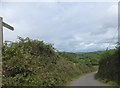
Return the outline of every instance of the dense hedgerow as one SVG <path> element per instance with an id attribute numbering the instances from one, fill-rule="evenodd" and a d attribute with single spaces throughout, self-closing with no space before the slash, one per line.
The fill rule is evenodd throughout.
<path id="1" fill-rule="evenodd" d="M 105 79 L 107 82 L 112 81 L 116 82 L 118 86 L 119 84 L 120 86 L 120 75 L 119 77 L 120 73 L 120 47 L 118 47 L 114 50 L 105 51 L 102 56 L 102 59 L 99 64 L 99 69 L 97 74 L 97 78 Z"/>
<path id="2" fill-rule="evenodd" d="M 69 58 L 62 55 L 58 52 L 57 51 L 51 44 L 47 44 L 42 41 L 34 40 L 32 40 L 28 38 L 22 39 L 24 38 L 19 37 L 19 41 L 15 42 L 5 42 L 3 48 L 3 66 L 2 64 L 3 70 L 3 85 L 6 86 L 61 86 L 65 85 L 65 83 L 69 81 L 73 78 L 85 73 L 93 71 L 92 65 L 88 65 L 84 62 L 78 58 Z"/>

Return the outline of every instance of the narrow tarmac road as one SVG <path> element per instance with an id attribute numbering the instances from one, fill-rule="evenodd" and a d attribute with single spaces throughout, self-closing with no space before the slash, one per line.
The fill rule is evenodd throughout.
<path id="1" fill-rule="evenodd" d="M 99 81 L 95 80 L 95 76 L 96 72 L 91 72 L 93 73 L 90 73 L 80 77 L 79 79 L 73 81 L 68 85 L 66 86 L 109 86 L 106 84 L 100 83 Z"/>

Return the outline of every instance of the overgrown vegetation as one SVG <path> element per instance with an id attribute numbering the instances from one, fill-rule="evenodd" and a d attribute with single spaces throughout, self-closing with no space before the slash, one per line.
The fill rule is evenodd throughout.
<path id="1" fill-rule="evenodd" d="M 99 69 L 97 74 L 96 77 L 99 78 L 105 82 L 111 82 L 115 84 L 116 85 L 120 86 L 120 75 L 119 77 L 120 73 L 120 46 L 118 46 L 118 48 L 117 46 L 115 50 L 110 50 L 103 52 L 102 57 L 102 59 L 99 64 Z"/>
<path id="2" fill-rule="evenodd" d="M 2 64 L 3 70 L 3 85 L 6 86 L 61 86 L 65 85 L 65 83 L 69 81 L 73 78 L 85 73 L 92 72 L 90 71 L 96 70 L 93 68 L 93 64 L 89 63 L 93 60 L 87 59 L 80 59 L 80 56 L 76 54 L 72 53 L 58 52 L 57 51 L 51 44 L 47 44 L 42 41 L 34 40 L 28 38 L 22 39 L 24 38 L 19 37 L 19 41 L 15 42 L 5 42 L 3 48 L 3 66 Z"/>

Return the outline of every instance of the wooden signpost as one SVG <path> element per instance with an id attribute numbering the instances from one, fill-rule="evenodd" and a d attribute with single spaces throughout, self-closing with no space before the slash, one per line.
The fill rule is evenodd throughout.
<path id="1" fill-rule="evenodd" d="M 4 22 L 3 23 L 3 19 L 4 18 L 0 17 L 0 62 L 2 62 L 2 51 L 3 39 L 3 27 L 5 27 L 13 31 L 15 29 L 13 27 L 8 24 Z"/>
<path id="2" fill-rule="evenodd" d="M 120 45 L 120 2 L 118 2 L 118 42 Z"/>
<path id="3" fill-rule="evenodd" d="M 120 0 L 118 3 L 118 44 L 119 42 L 118 46 L 120 47 Z M 120 73 L 119 69 L 120 71 L 119 66 L 120 68 L 120 55 L 118 51 L 118 64 L 119 62 L 118 69 L 119 72 L 118 73 L 118 75 L 116 74 L 118 77 L 120 76 L 119 73 Z M 117 80 L 118 85 L 119 83 L 119 79 L 118 81 L 119 78 Z"/>
<path id="4" fill-rule="evenodd" d="M 8 24 L 4 22 L 3 23 L 3 19 L 4 18 L 0 17 L 0 87 L 2 87 L 2 77 L 1 79 L 2 75 L 2 51 L 3 39 L 3 27 L 5 27 L 11 30 L 14 30 L 14 28 Z"/>

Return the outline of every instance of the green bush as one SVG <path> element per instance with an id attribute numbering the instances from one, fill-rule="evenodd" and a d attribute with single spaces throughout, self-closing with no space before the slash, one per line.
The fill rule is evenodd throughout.
<path id="1" fill-rule="evenodd" d="M 120 75 L 119 77 L 120 71 L 120 65 L 119 60 L 120 62 L 119 58 L 120 60 L 120 47 L 117 47 L 116 50 L 112 50 L 106 51 L 102 54 L 102 59 L 99 64 L 99 69 L 97 75 L 97 77 L 103 79 L 107 79 L 107 80 L 116 82 L 119 86 L 120 84 Z"/>
<path id="2" fill-rule="evenodd" d="M 67 82 L 73 78 L 85 73 L 93 71 L 92 65 L 87 65 L 84 60 L 79 59 L 77 55 L 76 54 L 68 53 L 56 52 L 56 49 L 51 45 L 53 44 L 47 44 L 42 41 L 34 40 L 28 38 L 22 39 L 24 38 L 19 37 L 19 40 L 16 42 L 5 42 L 3 48 L 3 85 L 6 86 L 63 86 Z M 87 63 L 89 63 L 88 61 Z"/>

